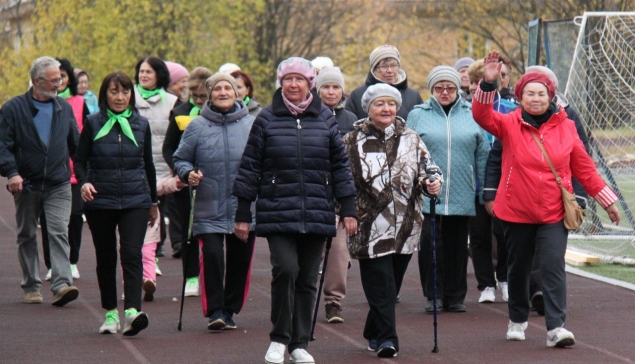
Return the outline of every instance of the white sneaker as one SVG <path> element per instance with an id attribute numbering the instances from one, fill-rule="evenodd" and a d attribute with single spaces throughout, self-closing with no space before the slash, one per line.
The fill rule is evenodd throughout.
<path id="1" fill-rule="evenodd" d="M 508 287 L 508 286 L 507 282 L 499 282 L 499 288 L 501 291 L 503 300 L 506 302 L 509 300 Z"/>
<path id="2" fill-rule="evenodd" d="M 120 323 L 118 315 L 118 311 L 116 310 L 108 311 L 105 316 L 107 318 L 100 328 L 99 331 L 100 334 L 116 334 L 119 329 L 120 331 Z"/>
<path id="3" fill-rule="evenodd" d="M 52 269 L 48 269 L 48 271 L 45 277 L 46 282 L 47 281 L 50 281 L 52 276 Z"/>
<path id="4" fill-rule="evenodd" d="M 561 347 L 571 346 L 575 344 L 575 339 L 573 333 L 569 331 L 563 327 L 561 327 L 548 331 L 547 338 L 547 347 L 556 347 L 563 348 Z"/>
<path id="5" fill-rule="evenodd" d="M 80 278 L 80 274 L 79 272 L 76 264 L 71 264 L 71 268 L 72 278 L 74 279 L 78 279 Z"/>
<path id="6" fill-rule="evenodd" d="M 271 342 L 266 354 L 265 359 L 265 363 L 270 364 L 280 364 L 284 363 L 284 356 L 286 349 L 286 345 L 279 343 L 275 342 Z"/>
<path id="7" fill-rule="evenodd" d="M 315 364 L 314 358 L 304 349 L 297 348 L 291 352 L 290 361 L 293 364 Z"/>
<path id="8" fill-rule="evenodd" d="M 195 297 L 199 296 L 199 281 L 198 277 L 195 277 L 187 279 L 185 289 L 184 296 L 187 297 Z"/>
<path id="9" fill-rule="evenodd" d="M 528 322 L 519 323 L 515 323 L 510 320 L 508 325 L 508 329 L 507 334 L 506 336 L 507 340 L 514 341 L 521 341 L 525 340 L 525 335 L 524 331 L 525 331 L 528 325 Z"/>
<path id="10" fill-rule="evenodd" d="M 155 258 L 155 272 L 157 276 L 162 276 L 162 273 L 158 265 L 159 258 Z"/>
<path id="11" fill-rule="evenodd" d="M 486 287 L 481 293 L 480 297 L 478 301 L 480 303 L 494 303 L 495 301 L 495 288 L 493 287 Z"/>

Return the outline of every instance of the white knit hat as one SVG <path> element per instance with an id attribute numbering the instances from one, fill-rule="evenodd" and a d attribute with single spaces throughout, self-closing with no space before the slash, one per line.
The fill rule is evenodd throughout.
<path id="1" fill-rule="evenodd" d="M 225 63 L 219 68 L 218 72 L 226 73 L 229 74 L 237 70 L 241 70 L 241 69 L 237 64 L 231 63 Z"/>
<path id="2" fill-rule="evenodd" d="M 397 109 L 398 111 L 402 104 L 402 100 L 401 93 L 396 88 L 390 85 L 383 83 L 378 83 L 367 88 L 367 89 L 363 95 L 361 101 L 363 110 L 368 114 L 370 106 L 375 99 L 382 97 L 388 97 L 392 98 L 397 101 Z"/>
<path id="3" fill-rule="evenodd" d="M 439 82 L 445 81 L 453 83 L 457 88 L 460 88 L 461 82 L 460 75 L 454 67 L 443 65 L 436 67 L 432 69 L 428 75 L 428 87 L 431 92 L 434 86 Z"/>
<path id="4" fill-rule="evenodd" d="M 320 71 L 324 68 L 327 67 L 331 67 L 335 66 L 331 58 L 327 57 L 319 56 L 312 60 L 311 63 L 316 70 Z"/>
<path id="5" fill-rule="evenodd" d="M 344 81 L 344 77 L 339 67 L 324 67 L 320 72 L 317 77 L 316 86 L 316 90 L 320 91 L 321 86 L 327 83 L 333 83 L 337 84 L 342 88 L 343 93 L 345 89 Z"/>

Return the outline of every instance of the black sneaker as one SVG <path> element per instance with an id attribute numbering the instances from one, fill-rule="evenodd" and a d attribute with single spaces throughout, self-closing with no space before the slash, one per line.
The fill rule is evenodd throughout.
<path id="1" fill-rule="evenodd" d="M 330 303 L 325 306 L 326 316 L 328 323 L 340 323 L 344 322 L 344 320 L 342 316 L 342 311 L 341 306 L 335 303 Z"/>
<path id="2" fill-rule="evenodd" d="M 165 252 L 163 248 L 164 247 L 160 247 L 156 249 L 156 257 L 163 257 L 165 256 Z"/>
<path id="3" fill-rule="evenodd" d="M 225 312 L 224 320 L 225 322 L 225 327 L 221 328 L 224 330 L 230 330 L 235 329 L 238 327 L 233 319 L 233 314 L 228 312 Z"/>
<path id="4" fill-rule="evenodd" d="M 532 297 L 531 298 L 531 305 L 541 317 L 545 315 L 544 299 L 541 291 L 537 291 L 539 292 L 534 293 Z"/>
<path id="5" fill-rule="evenodd" d="M 226 324 L 224 320 L 225 320 L 225 316 L 223 310 L 219 309 L 215 311 L 214 311 L 212 315 L 209 317 L 208 329 L 211 330 L 220 330 L 224 328 L 225 328 Z"/>
<path id="6" fill-rule="evenodd" d="M 177 258 L 177 259 L 181 258 L 182 254 L 181 248 L 181 244 L 176 244 L 173 248 L 172 258 Z"/>
<path id="7" fill-rule="evenodd" d="M 433 300 L 428 300 L 426 303 L 425 308 L 425 312 L 430 313 L 434 313 Z M 441 312 L 444 310 L 443 307 L 443 303 L 442 299 L 438 299 L 436 300 L 437 312 Z"/>
<path id="8" fill-rule="evenodd" d="M 394 357 L 398 354 L 395 347 L 393 343 L 389 341 L 383 343 L 378 347 L 377 352 L 377 357 L 383 358 L 387 358 Z"/>
<path id="9" fill-rule="evenodd" d="M 460 303 L 450 304 L 446 309 L 446 311 L 449 312 L 459 313 L 466 312 L 466 307 L 464 304 Z"/>

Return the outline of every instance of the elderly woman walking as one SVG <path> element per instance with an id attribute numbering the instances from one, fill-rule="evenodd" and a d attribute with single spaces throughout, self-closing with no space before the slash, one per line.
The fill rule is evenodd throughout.
<path id="1" fill-rule="evenodd" d="M 175 171 L 182 181 L 192 186 L 198 186 L 193 223 L 193 235 L 197 237 L 202 250 L 200 271 L 204 317 L 208 317 L 208 330 L 237 329 L 232 316 L 240 312 L 247 298 L 255 235 L 252 223 L 246 241 L 241 241 L 234 233 L 234 220 L 237 204 L 237 198 L 231 195 L 231 187 L 234 181 L 254 118 L 242 100 L 237 100 L 237 88 L 235 79 L 229 74 L 218 72 L 208 79 L 205 84 L 209 96 L 199 116 L 190 122 L 185 131 L 174 157 Z M 200 169 L 196 172 L 194 167 L 197 163 Z"/>
<path id="2" fill-rule="evenodd" d="M 574 335 L 565 328 L 566 310 L 566 279 L 564 258 L 568 235 L 564 222 L 564 209 L 560 185 L 572 192 L 572 177 L 578 179 L 585 189 L 607 212 L 610 219 L 617 224 L 620 219 L 619 212 L 614 203 L 618 198 L 600 177 L 593 162 L 586 152 L 573 123 L 567 117 L 566 113 L 553 102 L 555 91 L 554 83 L 545 75 L 538 73 L 527 73 L 516 83 L 515 93 L 522 106 L 511 114 L 503 115 L 493 110 L 492 105 L 502 66 L 497 51 L 492 51 L 485 58 L 484 78 L 474 96 L 473 112 L 475 121 L 503 143 L 502 166 L 502 176 L 494 204 L 494 213 L 502 221 L 508 250 L 509 318 L 507 340 L 524 340 L 529 311 L 529 283 L 534 255 L 540 256 L 548 347 L 561 347 L 573 345 L 575 341 Z M 548 160 L 552 162 L 558 177 L 553 173 Z"/>
<path id="3" fill-rule="evenodd" d="M 356 203 L 359 215 L 359 231 L 348 238 L 348 245 L 351 256 L 359 261 L 362 284 L 370 308 L 367 316 L 363 336 L 369 341 L 368 349 L 377 352 L 377 357 L 393 357 L 399 350 L 399 341 L 396 333 L 395 304 L 406 270 L 413 253 L 418 250 L 421 227 L 423 222 L 421 193 L 428 195 L 436 195 L 441 191 L 442 173 L 434 163 L 425 145 L 416 132 L 408 128 L 401 117 L 396 116 L 402 101 L 400 93 L 389 85 L 379 84 L 368 87 L 362 98 L 362 106 L 369 117 L 355 123 L 355 130 L 345 136 L 344 141 L 349 158 L 357 192 Z M 436 180 L 431 183 L 428 176 L 434 176 Z"/>
<path id="4" fill-rule="evenodd" d="M 355 190 L 347 156 L 332 112 L 322 104 L 316 94 L 310 91 L 315 82 L 316 72 L 308 60 L 294 56 L 280 63 L 277 74 L 281 87 L 274 94 L 272 102 L 259 113 L 252 127 L 232 193 L 238 197 L 235 232 L 242 241 L 248 241 L 251 218 L 250 205 L 256 198 L 256 235 L 267 237 L 271 258 L 273 279 L 271 289 L 271 319 L 273 327 L 270 333 L 271 343 L 265 357 L 266 363 L 283 363 L 285 348 L 291 353 L 291 363 L 314 363 L 313 357 L 306 351 L 311 329 L 312 309 L 315 305 L 317 275 L 326 238 L 336 236 L 335 198 L 341 204 L 339 212 L 349 236 L 357 230 L 356 212 L 354 202 Z"/>
<path id="5" fill-rule="evenodd" d="M 472 119 L 470 105 L 457 95 L 462 82 L 458 72 L 451 66 L 438 66 L 431 70 L 428 76 L 428 85 L 432 94 L 429 100 L 418 106 L 408 115 L 407 125 L 418 133 L 423 141 L 428 147 L 445 176 L 443 189 L 439 197 L 440 206 L 436 210 L 438 217 L 436 240 L 438 268 L 438 299 L 437 306 L 448 312 L 466 312 L 464 301 L 467 291 L 468 235 L 469 218 L 475 215 L 474 197 L 477 192 L 476 179 L 483 181 L 486 161 L 490 147 L 485 133 Z M 425 308 L 426 312 L 433 312 L 432 290 L 430 225 L 424 221 L 422 245 L 418 258 L 421 282 L 427 301 Z M 425 199 L 424 206 L 425 221 L 429 216 L 429 200 Z"/>

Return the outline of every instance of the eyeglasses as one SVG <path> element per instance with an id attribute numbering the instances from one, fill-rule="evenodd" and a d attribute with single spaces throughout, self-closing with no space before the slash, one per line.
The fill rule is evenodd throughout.
<path id="1" fill-rule="evenodd" d="M 204 102 L 207 98 L 207 95 L 205 94 L 199 95 L 191 93 L 190 96 L 190 98 L 194 101 L 199 100 L 203 100 Z"/>
<path id="2" fill-rule="evenodd" d="M 399 64 L 392 64 L 388 65 L 380 65 L 376 68 L 384 72 L 391 68 L 392 71 L 396 71 L 399 70 L 400 66 Z"/>
<path id="3" fill-rule="evenodd" d="M 434 86 L 433 90 L 434 90 L 435 93 L 441 94 L 445 91 L 446 91 L 450 94 L 454 93 L 457 89 L 457 87 L 452 86 L 448 87 L 438 86 Z"/>
<path id="4" fill-rule="evenodd" d="M 38 79 L 40 79 L 55 85 L 61 84 L 63 81 L 63 79 L 62 78 L 53 80 L 49 80 L 45 78 L 41 77 Z"/>

